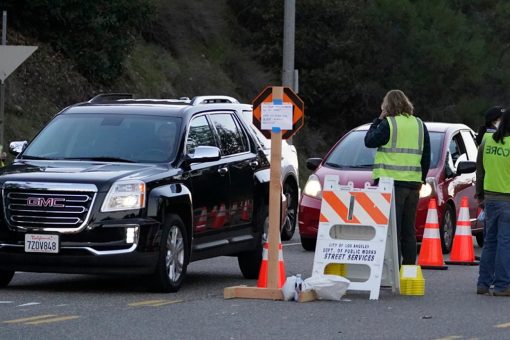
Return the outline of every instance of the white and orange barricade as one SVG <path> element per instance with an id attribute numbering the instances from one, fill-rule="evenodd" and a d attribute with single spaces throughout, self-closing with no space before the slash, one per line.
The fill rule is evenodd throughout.
<path id="1" fill-rule="evenodd" d="M 342 275 L 351 281 L 348 290 L 363 291 L 369 291 L 371 300 L 378 299 L 381 285 L 390 286 L 393 292 L 399 292 L 399 266 L 396 234 L 395 209 L 393 193 L 393 180 L 389 178 L 381 178 L 378 187 L 370 186 L 367 182 L 364 189 L 354 188 L 352 183 L 343 187 L 338 184 L 338 176 L 326 176 L 323 188 L 321 211 L 312 275 L 324 274 L 326 266 L 333 264 L 343 264 Z"/>

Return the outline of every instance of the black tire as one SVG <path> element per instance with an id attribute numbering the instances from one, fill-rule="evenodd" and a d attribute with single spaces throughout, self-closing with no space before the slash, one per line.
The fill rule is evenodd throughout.
<path id="1" fill-rule="evenodd" d="M 165 220 L 160 243 L 160 252 L 157 265 L 156 270 L 152 278 L 152 290 L 160 292 L 175 292 L 180 289 L 186 273 L 189 260 L 189 251 L 188 239 L 184 224 L 178 216 L 173 215 L 169 215 Z"/>
<path id="2" fill-rule="evenodd" d="M 303 248 L 307 251 L 315 251 L 316 245 L 316 239 L 314 238 L 307 238 L 301 237 L 301 244 Z"/>
<path id="3" fill-rule="evenodd" d="M 455 211 L 451 205 L 446 205 L 445 210 L 440 227 L 440 234 L 442 250 L 442 254 L 449 254 L 451 250 L 452 245 L 455 232 Z"/>
<path id="4" fill-rule="evenodd" d="M 282 227 L 281 234 L 281 240 L 286 241 L 291 240 L 293 236 L 295 231 L 297 219 L 298 201 L 298 191 L 295 185 L 288 180 L 283 187 L 283 193 L 286 197 L 287 201 L 287 213 Z"/>
<path id="5" fill-rule="evenodd" d="M 263 243 L 267 241 L 268 223 L 268 206 L 264 204 L 258 207 L 254 221 L 257 232 L 257 237 L 256 246 L 253 250 L 240 253 L 238 256 L 238 264 L 245 279 L 257 279 L 259 274 L 262 258 Z"/>
<path id="6" fill-rule="evenodd" d="M 482 248 L 484 244 L 484 231 L 481 231 L 477 233 L 476 232 L 475 236 L 477 243 L 480 248 Z"/>
<path id="7" fill-rule="evenodd" d="M 15 271 L 9 270 L 1 270 L 0 273 L 0 287 L 4 287 L 8 286 L 8 285 L 12 279 L 15 273 Z"/>

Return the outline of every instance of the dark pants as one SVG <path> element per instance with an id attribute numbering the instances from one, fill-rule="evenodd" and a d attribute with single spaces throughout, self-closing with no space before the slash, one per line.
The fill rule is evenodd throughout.
<path id="1" fill-rule="evenodd" d="M 415 224 L 416 213 L 419 197 L 419 189 L 414 189 L 403 187 L 395 186 L 395 200 L 396 212 L 397 234 L 397 238 L 399 257 L 399 262 L 402 257 L 402 265 L 415 265 L 416 263 L 417 246 Z"/>

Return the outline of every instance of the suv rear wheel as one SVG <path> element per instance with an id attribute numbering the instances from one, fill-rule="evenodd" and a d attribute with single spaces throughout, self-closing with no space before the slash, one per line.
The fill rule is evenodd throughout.
<path id="1" fill-rule="evenodd" d="M 455 231 L 455 214 L 454 210 L 452 206 L 448 204 L 445 209 L 442 221 L 440 228 L 440 235 L 442 250 L 442 254 L 449 254 L 451 250 L 454 235 Z"/>
<path id="2" fill-rule="evenodd" d="M 166 221 L 163 229 L 160 246 L 160 252 L 157 267 L 154 276 L 154 290 L 162 292 L 177 292 L 181 286 L 185 276 L 189 259 L 189 249 L 187 240 L 187 236 L 183 222 L 178 216 L 170 215 Z"/>
<path id="3" fill-rule="evenodd" d="M 238 263 L 243 276 L 247 279 L 257 279 L 258 277 L 262 260 L 262 255 L 263 243 L 267 241 L 268 219 L 268 206 L 264 204 L 257 208 L 257 212 L 255 218 L 255 222 L 258 238 L 255 250 L 253 250 L 241 253 L 238 256 Z"/>
<path id="4" fill-rule="evenodd" d="M 301 244 L 303 248 L 307 251 L 315 251 L 316 245 L 316 239 L 314 238 L 305 238 L 301 237 Z"/>
<path id="5" fill-rule="evenodd" d="M 484 243 L 484 231 L 481 231 L 476 234 L 475 235 L 477 243 L 479 247 L 483 247 Z"/>
<path id="6" fill-rule="evenodd" d="M 294 184 L 288 181 L 284 185 L 283 192 L 286 197 L 287 203 L 287 212 L 281 232 L 281 237 L 282 241 L 286 241 L 291 239 L 295 231 L 296 225 L 296 221 L 298 205 L 298 195 L 297 188 Z"/>

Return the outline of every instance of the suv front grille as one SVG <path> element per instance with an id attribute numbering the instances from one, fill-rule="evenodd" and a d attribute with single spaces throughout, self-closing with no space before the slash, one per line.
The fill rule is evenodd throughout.
<path id="1" fill-rule="evenodd" d="M 9 182 L 4 185 L 3 192 L 4 210 L 6 219 L 10 227 L 18 228 L 27 230 L 66 231 L 78 231 L 84 226 L 88 218 L 95 196 L 96 191 L 95 186 L 85 185 L 73 185 L 75 188 L 70 188 L 68 184 L 59 185 L 57 184 L 48 185 L 50 184 L 32 183 L 21 185 L 19 183 Z M 38 190 L 34 190 L 36 186 Z"/>

